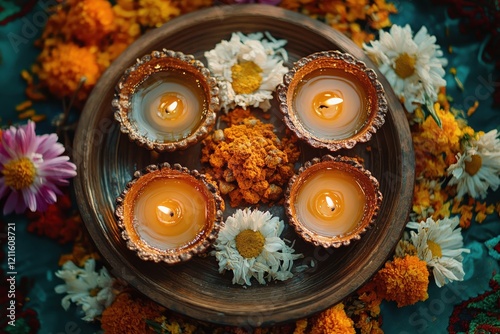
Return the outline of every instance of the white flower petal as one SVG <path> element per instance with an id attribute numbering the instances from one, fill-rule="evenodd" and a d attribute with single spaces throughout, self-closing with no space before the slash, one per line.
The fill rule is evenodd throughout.
<path id="1" fill-rule="evenodd" d="M 302 254 L 295 254 L 293 248 L 286 245 L 284 240 L 279 237 L 283 230 L 285 224 L 278 217 L 274 217 L 268 212 L 264 212 L 257 210 L 252 211 L 247 208 L 243 210 L 239 209 L 231 216 L 227 218 L 225 226 L 219 233 L 219 235 L 214 245 L 215 251 L 210 253 L 216 257 L 219 267 L 219 272 L 223 273 L 227 270 L 233 271 L 233 284 L 247 285 L 251 285 L 251 279 L 254 278 L 261 284 L 265 284 L 266 280 L 284 280 L 293 276 L 291 271 L 294 260 L 302 256 Z M 240 232 L 247 229 L 251 229 L 255 231 L 259 231 L 265 238 L 264 248 L 260 255 L 254 258 L 248 259 L 240 255 L 236 248 L 236 243 L 234 239 Z M 228 235 L 231 235 L 233 239 L 229 240 Z"/>

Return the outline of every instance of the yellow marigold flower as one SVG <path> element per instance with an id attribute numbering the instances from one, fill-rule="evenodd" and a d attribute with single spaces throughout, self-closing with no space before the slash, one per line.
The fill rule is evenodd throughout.
<path id="1" fill-rule="evenodd" d="M 314 318 L 312 327 L 310 333 L 313 334 L 322 334 L 326 333 L 333 334 L 348 334 L 350 333 L 355 334 L 354 323 L 352 319 L 348 317 L 344 309 L 344 305 L 342 302 L 323 312 L 318 316 Z"/>
<path id="2" fill-rule="evenodd" d="M 376 274 L 375 279 L 377 285 L 377 289 L 384 299 L 396 302 L 398 307 L 400 307 L 414 304 L 419 301 L 425 301 L 428 297 L 429 274 L 426 262 L 421 260 L 416 256 L 407 255 L 403 258 L 396 258 L 392 261 L 388 261 L 382 269 Z"/>
<path id="3" fill-rule="evenodd" d="M 464 135 L 463 129 L 470 131 L 466 126 L 449 111 L 444 109 L 439 103 L 436 103 L 436 112 L 443 124 L 440 128 L 431 116 L 427 117 L 423 123 L 414 125 L 412 132 L 412 137 L 415 149 L 416 163 L 416 175 L 431 178 L 439 178 L 447 175 L 447 169 L 454 158 L 461 150 L 460 142 Z"/>
<path id="4" fill-rule="evenodd" d="M 333 0 L 331 1 L 322 1 L 318 4 L 320 9 L 323 13 L 327 13 L 332 15 L 338 17 L 338 21 L 346 22 L 347 12 L 347 8 L 345 3 L 341 0 Z"/>
<path id="5" fill-rule="evenodd" d="M 107 56 L 110 61 L 114 60 L 123 50 L 141 35 L 141 28 L 138 19 L 138 12 L 135 7 L 135 2 L 131 0 L 119 0 L 116 5 L 113 6 L 113 10 L 115 18 L 115 28 L 110 37 L 112 42 L 106 49 Z"/>
<path id="6" fill-rule="evenodd" d="M 450 208 L 451 202 L 436 202 L 438 203 L 435 207 L 435 211 L 433 215 L 432 214 L 432 218 L 436 220 L 450 217 Z"/>
<path id="7" fill-rule="evenodd" d="M 394 14 L 397 13 L 397 8 L 392 3 L 388 3 L 384 0 L 375 0 L 374 2 L 367 11 L 367 13 L 370 17 L 369 24 L 372 29 L 379 30 L 388 27 L 392 24 L 390 20 L 390 14 Z"/>
<path id="8" fill-rule="evenodd" d="M 133 298 L 128 294 L 124 293 L 117 296 L 113 304 L 102 312 L 101 325 L 106 334 L 120 334 L 124 333 L 131 334 L 147 333 L 147 325 L 145 321 L 147 319 L 153 320 L 161 316 L 163 309 L 161 306 L 149 300 L 138 298 Z"/>
<path id="9" fill-rule="evenodd" d="M 180 9 L 174 6 L 171 1 L 153 0 L 139 0 L 138 19 L 139 23 L 146 27 L 159 27 L 174 17 L 180 15 Z"/>
<path id="10" fill-rule="evenodd" d="M 364 20 L 366 19 L 367 9 L 369 6 L 368 0 L 346 0 L 346 4 L 348 8 L 347 21 L 352 22 L 356 21 L 357 20 Z"/>
<path id="11" fill-rule="evenodd" d="M 474 138 L 476 134 L 474 129 L 469 126 L 465 126 L 461 128 L 464 135 L 469 137 Z"/>
<path id="12" fill-rule="evenodd" d="M 67 16 L 67 21 L 64 29 L 67 34 L 86 44 L 97 44 L 101 42 L 105 36 L 112 32 L 114 25 L 114 14 L 110 2 L 106 0 L 73 0 L 68 2 L 70 9 Z"/>
<path id="13" fill-rule="evenodd" d="M 493 204 L 488 206 L 487 207 L 486 202 L 480 203 L 482 202 L 477 201 L 475 207 L 476 216 L 475 219 L 476 222 L 481 223 L 485 220 L 487 216 L 491 214 L 495 211 L 495 207 Z"/>
<path id="14" fill-rule="evenodd" d="M 77 100 L 83 101 L 95 84 L 101 74 L 99 68 L 96 55 L 87 48 L 78 46 L 72 43 L 66 44 L 59 43 L 54 48 L 42 53 L 39 59 L 40 67 L 37 73 L 42 85 L 47 87 L 51 93 L 60 98 L 72 96 L 76 91 L 83 77 L 85 81 L 77 96 Z"/>
<path id="15" fill-rule="evenodd" d="M 362 30 L 359 24 L 357 23 L 352 23 L 350 24 L 349 25 L 350 33 L 350 37 L 358 46 L 362 47 L 363 43 L 367 43 L 374 39 L 374 34 L 368 33 L 366 31 Z"/>
<path id="16" fill-rule="evenodd" d="M 423 213 L 422 212 L 421 208 L 425 208 L 429 207 L 431 202 L 430 197 L 430 191 L 427 186 L 423 183 L 416 183 L 414 188 L 413 201 L 413 211 L 419 214 Z"/>
<path id="17" fill-rule="evenodd" d="M 455 116 L 450 112 L 445 110 L 439 106 L 435 111 L 441 120 L 442 124 L 441 128 L 437 125 L 433 118 L 429 116 L 422 124 L 422 137 L 428 140 L 427 147 L 432 150 L 433 153 L 454 153 L 460 151 L 460 140 L 463 135 L 463 133 Z"/>

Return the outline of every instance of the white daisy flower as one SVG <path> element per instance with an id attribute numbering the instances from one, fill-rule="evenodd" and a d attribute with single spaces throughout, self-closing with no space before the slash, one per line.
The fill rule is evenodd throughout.
<path id="1" fill-rule="evenodd" d="M 485 198 L 489 188 L 496 190 L 500 185 L 500 141 L 497 130 L 493 130 L 481 136 L 477 140 L 473 139 L 466 146 L 464 152 L 457 155 L 457 162 L 449 166 L 448 170 L 448 174 L 452 176 L 449 185 L 457 185 L 457 197 L 462 198 L 466 193 L 473 198 Z"/>
<path id="2" fill-rule="evenodd" d="M 293 277 L 291 270 L 295 259 L 302 257 L 302 254 L 294 254 L 294 249 L 288 245 L 279 237 L 284 228 L 284 222 L 277 217 L 273 217 L 269 212 L 263 212 L 258 210 L 252 211 L 248 207 L 244 210 L 238 209 L 233 215 L 227 218 L 224 228 L 220 231 L 214 246 L 216 251 L 212 252 L 219 264 L 219 272 L 222 273 L 226 270 L 232 270 L 234 275 L 231 283 L 251 286 L 251 277 L 255 277 L 260 284 L 265 284 L 267 280 L 278 280 L 282 281 Z"/>
<path id="3" fill-rule="evenodd" d="M 426 105 L 436 119 L 433 105 L 437 98 L 438 89 L 447 84 L 444 79 L 445 71 L 442 67 L 447 65 L 447 60 L 443 57 L 443 53 L 436 43 L 436 37 L 428 34 L 424 25 L 414 37 L 409 24 L 404 27 L 393 24 L 389 32 L 380 31 L 379 40 L 372 41 L 370 46 L 364 44 L 363 48 L 373 61 L 378 65 L 380 70 L 385 76 L 400 99 L 404 100 L 404 106 L 409 112 L 413 112 L 419 105 Z"/>
<path id="4" fill-rule="evenodd" d="M 249 106 L 259 108 L 266 111 L 270 108 L 270 101 L 274 90 L 282 81 L 283 75 L 289 71 L 282 63 L 287 60 L 287 54 L 283 47 L 287 40 L 276 40 L 269 34 L 255 33 L 247 35 L 240 33 L 233 33 L 229 41 L 224 40 L 209 51 L 205 52 L 205 56 L 208 62 L 208 66 L 213 76 L 217 78 L 220 90 L 219 95 L 221 102 L 221 109 L 228 111 L 234 107 L 239 106 L 245 109 Z"/>
<path id="5" fill-rule="evenodd" d="M 460 227 L 456 228 L 459 224 L 459 218 L 455 217 L 435 221 L 431 218 L 419 223 L 415 222 L 408 223 L 407 227 L 418 231 L 410 231 L 410 240 L 417 250 L 417 254 L 420 259 L 426 262 L 432 270 L 436 284 L 439 288 L 451 281 L 462 281 L 465 275 L 462 262 L 462 253 L 470 253 L 469 249 L 463 248 L 463 240 Z"/>
<path id="6" fill-rule="evenodd" d="M 62 300 L 61 303 L 64 309 L 67 310 L 72 302 L 82 307 L 85 315 L 82 319 L 88 321 L 93 321 L 95 317 L 101 315 L 105 308 L 109 307 L 114 300 L 115 296 L 112 288 L 114 281 L 109 274 L 106 268 L 102 268 L 98 274 L 95 270 L 95 259 L 90 259 L 86 261 L 84 268 L 77 267 L 72 261 L 67 261 L 55 275 L 65 281 L 65 284 L 59 285 L 55 287 L 55 293 L 68 293 Z"/>

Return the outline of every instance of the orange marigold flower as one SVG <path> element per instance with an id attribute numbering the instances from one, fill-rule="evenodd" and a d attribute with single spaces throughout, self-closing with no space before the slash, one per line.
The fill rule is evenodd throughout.
<path id="1" fill-rule="evenodd" d="M 355 327 L 358 328 L 360 333 L 365 334 L 382 334 L 384 333 L 382 329 L 380 327 L 380 320 L 371 318 L 368 314 L 364 313 L 363 313 L 359 315 L 359 320 L 355 322 Z"/>
<path id="2" fill-rule="evenodd" d="M 374 280 L 370 280 L 369 282 L 362 287 L 357 291 L 358 299 L 366 305 L 363 311 L 368 311 L 370 316 L 377 317 L 380 313 L 380 305 L 383 298 L 379 294 L 376 288 L 376 284 Z"/>
<path id="3" fill-rule="evenodd" d="M 101 321 L 101 326 L 106 334 L 120 334 L 124 333 L 131 334 L 141 334 L 148 333 L 147 328 L 146 320 L 152 320 L 160 317 L 164 309 L 164 308 L 150 300 L 143 299 L 138 297 L 133 297 L 127 293 L 123 293 L 118 295 L 112 305 L 103 311 Z"/>
<path id="4" fill-rule="evenodd" d="M 174 0 L 175 5 L 180 9 L 182 14 L 192 12 L 199 9 L 212 6 L 214 2 L 214 0 L 192 0 L 188 1 L 182 0 Z"/>
<path id="5" fill-rule="evenodd" d="M 380 270 L 374 278 L 376 282 L 378 292 L 387 300 L 396 302 L 398 307 L 400 307 L 414 304 L 419 301 L 425 301 L 428 297 L 429 274 L 426 262 L 421 260 L 416 256 L 407 255 L 403 258 L 396 258 L 392 261 L 386 262 L 385 267 Z"/>
<path id="6" fill-rule="evenodd" d="M 101 74 L 99 68 L 96 55 L 91 52 L 89 48 L 81 47 L 71 43 L 67 44 L 59 43 L 52 49 L 41 54 L 39 59 L 40 67 L 37 72 L 42 85 L 47 87 L 51 93 L 60 98 L 72 96 L 77 90 L 81 80 L 85 77 L 85 81 L 77 97 L 77 100 L 83 101 L 95 84 Z"/>
<path id="7" fill-rule="evenodd" d="M 112 32 L 114 28 L 114 13 L 110 2 L 106 0 L 73 0 L 68 3 L 70 8 L 67 16 L 67 20 L 64 29 L 68 35 L 68 39 L 71 40 L 71 36 L 88 45 L 91 44 L 99 44 L 105 36 Z"/>
<path id="8" fill-rule="evenodd" d="M 455 198 L 453 204 L 451 211 L 454 214 L 459 214 L 460 216 L 460 226 L 463 230 L 469 227 L 472 219 L 473 213 L 473 209 L 475 202 L 475 200 L 471 197 L 470 196 L 467 204 L 463 203 L 460 199 Z"/>
<path id="9" fill-rule="evenodd" d="M 305 319 L 301 319 L 297 320 L 295 324 L 295 328 L 293 334 L 305 334 L 308 325 L 308 321 L 306 317 Z"/>
<path id="10" fill-rule="evenodd" d="M 369 6 L 368 0 L 347 0 L 346 3 L 348 7 L 348 10 L 347 19 L 349 22 L 353 22 L 357 20 L 365 20 L 367 14 L 367 10 L 366 10 Z"/>
<path id="11" fill-rule="evenodd" d="M 354 323 L 352 319 L 348 317 L 344 309 L 344 305 L 342 302 L 323 312 L 318 316 L 313 319 L 313 324 L 310 333 L 313 334 L 321 334 L 325 333 L 336 334 L 347 334 L 351 333 L 355 334 Z"/>

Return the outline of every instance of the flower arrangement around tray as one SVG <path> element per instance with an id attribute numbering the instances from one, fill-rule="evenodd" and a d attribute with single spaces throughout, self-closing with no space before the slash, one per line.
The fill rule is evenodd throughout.
<path id="1" fill-rule="evenodd" d="M 367 1 L 367 6 L 358 6 L 354 3 L 321 5 L 316 2 L 281 1 L 280 6 L 313 16 L 344 32 L 364 49 L 388 80 L 407 111 L 416 155 L 416 179 L 413 204 L 408 227 L 394 254 L 368 283 L 342 302 L 317 315 L 273 327 L 275 333 L 353 333 L 357 330 L 363 333 L 381 332 L 380 305 L 383 300 L 393 301 L 400 307 L 426 300 L 431 277 L 439 288 L 450 282 L 464 280 L 463 255 L 470 251 L 463 247 L 463 233 L 474 221 L 480 223 L 494 213 L 500 214 L 500 204 L 483 201 L 488 193 L 500 187 L 500 139 L 496 129 L 486 133 L 472 129 L 464 116 L 474 113 L 477 105 L 466 111 L 455 110 L 446 92 L 444 77 L 446 62 L 434 36 L 429 35 L 424 26 L 414 37 L 410 28 L 393 25 L 388 32 L 380 30 L 379 38 L 360 29 L 360 23 L 366 23 L 376 31 L 390 26 L 389 14 L 397 12 L 395 7 L 382 1 Z M 236 328 L 223 328 L 179 316 L 140 295 L 118 278 L 110 276 L 80 225 L 78 213 L 68 209 L 68 196 L 60 190 L 76 172 L 55 134 L 36 135 L 34 122 L 28 124 L 2 130 L 0 144 L 0 197 L 4 199 L 3 213 L 33 211 L 28 214 L 32 231 L 74 244 L 72 253 L 61 256 L 61 269 L 55 274 L 65 282 L 56 287 L 56 292 L 63 294 L 62 305 L 66 310 L 71 302 L 79 306 L 84 320 L 97 321 L 106 332 L 142 333 L 148 330 L 160 333 L 185 333 L 219 331 L 238 332 Z M 252 115 L 255 106 L 267 110 L 273 93 L 287 69 L 281 65 L 286 61 L 286 41 L 278 40 L 266 33 L 247 35 L 236 32 L 231 38 L 205 54 L 210 70 L 217 75 L 222 93 L 221 106 L 225 113 L 219 117 L 228 124 L 224 130 L 217 129 L 203 140 L 202 162 L 207 163 L 208 177 L 234 207 L 251 206 L 260 202 L 272 204 L 281 199 L 299 156 L 294 135 L 277 138 L 271 125 Z M 182 2 L 178 1 L 161 2 L 152 0 L 118 1 L 113 5 L 106 0 L 70 1 L 57 5 L 37 43 L 42 50 L 31 73 L 21 73 L 27 82 L 28 101 L 19 105 L 20 119 L 44 120 L 31 109 L 32 102 L 51 96 L 61 99 L 72 99 L 76 108 L 83 104 L 102 73 L 123 50 L 146 30 L 156 27 L 173 17 L 213 4 L 209 1 Z M 265 284 L 267 280 L 284 280 L 292 276 L 292 262 L 301 255 L 294 252 L 293 245 L 279 238 L 284 223 L 270 214 L 246 208 L 229 217 L 214 244 L 220 271 L 233 270 L 233 283 L 250 285 L 252 279 Z M 49 225 L 63 220 L 72 227 L 54 234 Z M 261 144 L 264 151 L 246 147 L 239 151 L 243 143 L 253 141 Z M 65 125 L 67 114 L 55 124 Z M 263 159 L 265 168 L 255 164 Z"/>

